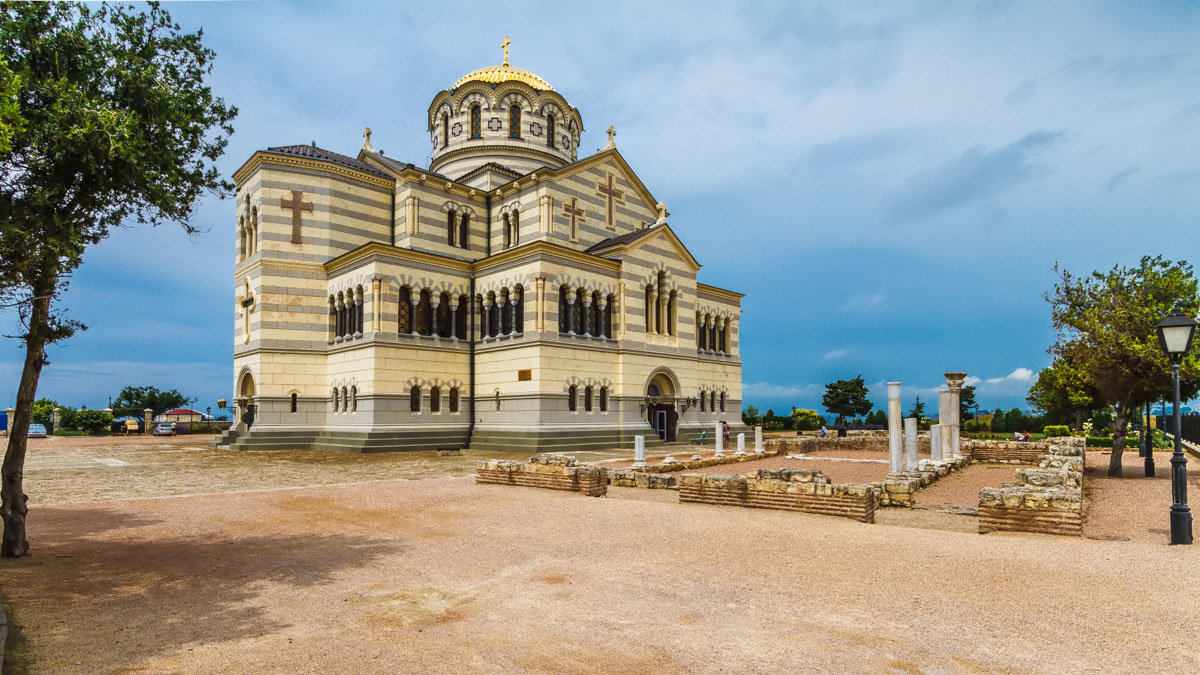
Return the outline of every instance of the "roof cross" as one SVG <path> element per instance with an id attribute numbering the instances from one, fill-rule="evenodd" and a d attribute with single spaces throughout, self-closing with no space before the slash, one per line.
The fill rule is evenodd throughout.
<path id="1" fill-rule="evenodd" d="M 508 47 L 511 42 L 508 36 L 506 35 L 503 43 L 502 44 L 504 55 L 503 65 L 508 67 L 509 63 Z"/>
<path id="2" fill-rule="evenodd" d="M 602 150 L 606 150 L 615 148 L 615 140 L 616 132 L 613 126 L 610 124 L 606 131 L 608 137 L 608 141 Z"/>
<path id="3" fill-rule="evenodd" d="M 302 199 L 303 192 L 299 190 L 291 190 L 292 196 L 291 200 L 284 198 L 280 198 L 280 207 L 292 210 L 292 228 L 291 243 L 297 244 L 301 244 L 301 217 L 300 213 L 302 210 L 312 212 L 314 205 L 310 202 L 303 202 Z"/>

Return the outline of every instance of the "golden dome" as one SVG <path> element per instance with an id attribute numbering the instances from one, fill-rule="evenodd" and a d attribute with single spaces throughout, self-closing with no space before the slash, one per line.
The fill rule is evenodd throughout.
<path id="1" fill-rule="evenodd" d="M 553 87 L 540 77 L 528 71 L 510 66 L 507 62 L 500 65 L 483 68 L 475 71 L 459 79 L 454 85 L 455 89 L 469 81 L 479 81 L 491 84 L 496 84 L 508 81 L 519 81 L 531 86 L 538 90 L 553 91 Z"/>

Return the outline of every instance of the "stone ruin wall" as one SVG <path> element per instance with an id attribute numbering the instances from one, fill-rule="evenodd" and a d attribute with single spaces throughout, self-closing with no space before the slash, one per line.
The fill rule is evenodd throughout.
<path id="1" fill-rule="evenodd" d="M 870 485 L 849 485 L 831 484 L 821 471 L 793 469 L 759 470 L 749 475 L 685 474 L 679 477 L 679 503 L 695 503 L 797 511 L 846 517 L 865 523 L 873 523 L 878 502 L 876 491 Z"/>
<path id="2" fill-rule="evenodd" d="M 1037 464 L 1042 456 L 1048 453 L 1053 445 L 1069 445 L 1083 440 L 1070 437 L 1060 437 L 1028 442 L 962 439 L 961 446 L 964 454 L 969 455 L 973 461 L 993 463 L 1028 464 Z"/>
<path id="3" fill-rule="evenodd" d="M 1083 479 L 1085 463 L 1084 439 L 1064 438 L 1047 448 L 1047 452 L 1039 457 L 1037 468 L 1016 469 L 1016 481 L 999 488 L 985 488 L 979 493 L 979 533 L 998 531 L 1016 531 L 1081 536 L 1083 531 Z"/>
<path id="4" fill-rule="evenodd" d="M 577 465 L 575 458 L 556 454 L 533 455 L 525 461 L 515 460 L 482 460 L 477 463 L 476 483 L 484 483 L 533 487 L 581 492 L 588 496 L 603 496 L 607 494 L 608 476 L 605 468 L 589 465 Z"/>

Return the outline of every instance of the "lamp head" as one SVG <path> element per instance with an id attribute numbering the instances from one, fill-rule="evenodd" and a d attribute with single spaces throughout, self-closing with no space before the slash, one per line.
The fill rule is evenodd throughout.
<path id="1" fill-rule="evenodd" d="M 1161 347 L 1172 363 L 1179 363 L 1190 349 L 1197 325 L 1194 319 L 1178 311 L 1174 311 L 1156 325 L 1156 329 Z"/>

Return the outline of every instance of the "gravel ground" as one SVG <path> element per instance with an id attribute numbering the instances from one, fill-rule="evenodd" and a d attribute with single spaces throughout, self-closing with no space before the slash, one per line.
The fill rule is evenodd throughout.
<path id="1" fill-rule="evenodd" d="M 916 493 L 915 503 L 922 506 L 937 507 L 956 507 L 977 509 L 979 504 L 979 492 L 984 487 L 999 487 L 1004 483 L 1009 483 L 1015 481 L 1015 469 L 1031 465 L 985 464 L 970 464 L 963 469 L 948 475 Z"/>
<path id="2" fill-rule="evenodd" d="M 34 555 L 0 564 L 12 624 L 11 669 L 18 672 L 657 672 L 785 672 L 832 670 L 848 672 L 1197 672 L 1200 668 L 1200 575 L 1178 573 L 1200 564 L 1200 548 L 1020 534 L 974 534 L 856 522 L 802 513 L 677 504 L 674 492 L 620 489 L 600 500 L 563 492 L 475 484 L 468 478 L 444 478 L 232 494 L 62 505 L 36 509 L 29 523 Z"/>

